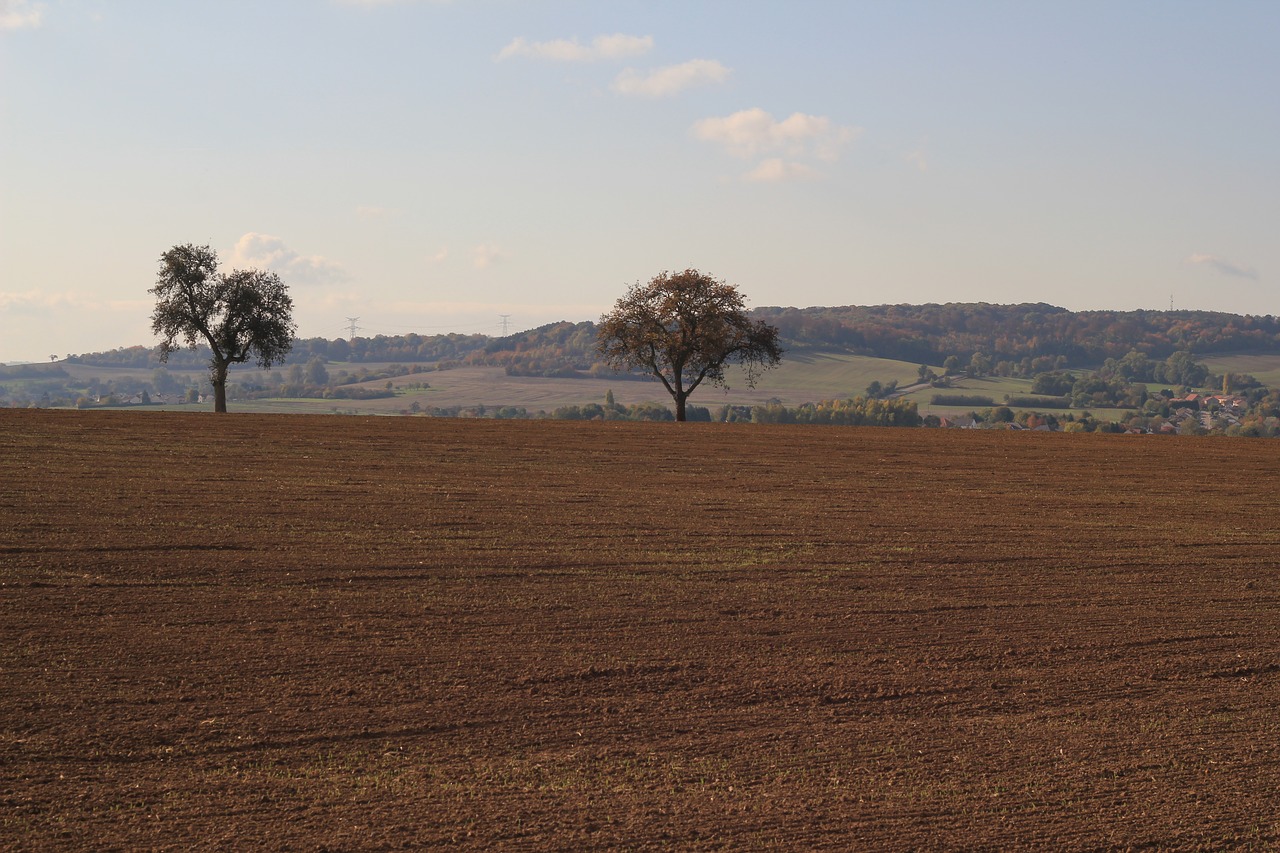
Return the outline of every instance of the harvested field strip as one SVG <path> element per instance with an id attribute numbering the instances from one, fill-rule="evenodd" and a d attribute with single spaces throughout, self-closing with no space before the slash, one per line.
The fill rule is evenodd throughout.
<path id="1" fill-rule="evenodd" d="M 7 848 L 392 847 L 450 843 L 513 848 L 1112 848 L 1211 849 L 1280 845 L 1280 655 L 1277 457 L 1269 441 L 746 426 L 1 411 L 0 416 L 0 846 Z"/>

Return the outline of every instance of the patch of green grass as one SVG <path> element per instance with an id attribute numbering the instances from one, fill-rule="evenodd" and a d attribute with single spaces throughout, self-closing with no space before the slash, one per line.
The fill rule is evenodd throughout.
<path id="1" fill-rule="evenodd" d="M 839 353 L 801 353 L 787 353 L 779 366 L 763 375 L 755 388 L 769 396 L 777 396 L 792 405 L 805 402 L 818 402 L 823 399 L 842 399 L 864 395 L 867 387 L 873 380 L 886 384 L 895 380 L 904 387 L 917 381 L 919 364 L 909 362 Z M 745 387 L 744 381 L 731 373 L 728 380 L 731 388 Z"/>
<path id="2" fill-rule="evenodd" d="M 1252 375 L 1269 387 L 1280 386 L 1280 354 L 1268 355 L 1222 355 L 1206 356 L 1200 359 L 1215 374 L 1231 373 Z"/>

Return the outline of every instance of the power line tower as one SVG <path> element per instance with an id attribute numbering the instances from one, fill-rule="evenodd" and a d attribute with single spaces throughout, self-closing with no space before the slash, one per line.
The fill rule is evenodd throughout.
<path id="1" fill-rule="evenodd" d="M 501 330 L 502 336 L 505 337 L 508 335 L 509 319 L 511 315 L 507 314 L 500 314 Z"/>
<path id="2" fill-rule="evenodd" d="M 349 333 L 349 340 L 353 343 L 356 332 L 360 329 L 357 324 L 359 317 L 347 317 Z"/>

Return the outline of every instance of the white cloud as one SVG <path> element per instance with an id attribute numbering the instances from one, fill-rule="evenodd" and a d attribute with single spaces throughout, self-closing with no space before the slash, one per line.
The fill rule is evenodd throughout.
<path id="1" fill-rule="evenodd" d="M 384 207 L 373 205 L 360 205 L 355 208 L 356 217 L 363 219 L 370 220 L 383 218 L 394 212 L 389 209 Z"/>
<path id="2" fill-rule="evenodd" d="M 29 0 L 0 0 L 0 30 L 14 30 L 24 28 L 35 28 L 41 25 L 45 5 L 41 3 L 34 3 Z"/>
<path id="3" fill-rule="evenodd" d="M 788 161 L 778 158 L 771 158 L 763 161 L 744 176 L 744 180 L 755 182 L 782 182 L 813 179 L 820 177 L 820 173 L 805 164 Z"/>
<path id="4" fill-rule="evenodd" d="M 228 265 L 238 267 L 267 268 L 277 272 L 284 278 L 286 283 L 322 284 L 347 279 L 347 273 L 340 264 L 319 256 L 304 256 L 286 245 L 280 238 L 270 235 L 248 232 L 240 238 L 232 251 Z"/>
<path id="5" fill-rule="evenodd" d="M 728 116 L 703 119 L 695 124 L 693 132 L 701 140 L 720 144 L 733 156 L 748 160 L 767 153 L 782 153 L 791 158 L 810 156 L 826 161 L 836 160 L 841 148 L 861 134 L 861 128 L 837 126 L 829 117 L 809 115 L 797 112 L 780 122 L 761 108 L 751 108 Z"/>
<path id="6" fill-rule="evenodd" d="M 653 48 L 653 39 L 649 36 L 640 37 L 621 34 L 595 36 L 589 45 L 580 44 L 577 39 L 566 40 L 562 39 L 543 42 L 531 42 L 522 37 L 515 38 L 497 54 L 496 59 L 503 60 L 513 57 L 525 57 L 566 62 L 586 62 L 643 55 Z"/>
<path id="7" fill-rule="evenodd" d="M 1204 253 L 1194 253 L 1183 262 L 1190 265 L 1204 265 L 1226 275 L 1254 280 L 1258 280 L 1260 276 L 1256 269 L 1215 255 Z"/>
<path id="8" fill-rule="evenodd" d="M 620 73 L 612 85 L 613 90 L 622 94 L 650 97 L 663 97 L 672 95 L 694 86 L 725 82 L 731 72 L 729 68 L 714 60 L 695 59 L 681 64 L 659 68 L 645 73 L 629 68 Z"/>
<path id="9" fill-rule="evenodd" d="M 499 247 L 489 244 L 482 244 L 474 247 L 472 251 L 473 260 L 473 264 L 476 269 L 485 269 L 507 257 L 507 253 Z"/>

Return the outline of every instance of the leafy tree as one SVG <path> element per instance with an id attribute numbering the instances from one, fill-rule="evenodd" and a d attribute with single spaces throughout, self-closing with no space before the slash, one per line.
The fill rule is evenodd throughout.
<path id="1" fill-rule="evenodd" d="M 217 255 L 210 247 L 187 244 L 174 247 L 163 254 L 156 284 L 150 291 L 157 299 L 152 317 L 154 333 L 164 336 L 159 348 L 159 361 L 166 362 L 170 353 L 180 348 L 175 342 L 180 339 L 192 350 L 202 341 L 210 348 L 210 381 L 214 391 L 216 412 L 226 412 L 227 373 L 230 365 L 247 361 L 253 355 L 264 369 L 281 360 L 290 349 L 296 327 L 292 319 L 292 300 L 278 274 L 256 270 L 237 270 L 224 274 L 217 271 Z"/>
<path id="2" fill-rule="evenodd" d="M 968 371 L 971 376 L 978 377 L 987 375 L 991 369 L 991 359 L 987 356 L 980 352 L 975 352 L 971 357 Z"/>
<path id="3" fill-rule="evenodd" d="M 1046 372 L 1035 375 L 1031 390 L 1033 394 L 1056 396 L 1061 396 L 1071 393 L 1073 387 L 1077 380 L 1075 374 L 1060 372 Z"/>
<path id="4" fill-rule="evenodd" d="M 151 383 L 156 392 L 162 394 L 174 393 L 183 389 L 181 384 L 165 367 L 158 367 L 153 370 L 151 378 Z"/>
<path id="5" fill-rule="evenodd" d="M 329 376 L 322 357 L 318 356 L 314 356 L 307 361 L 305 371 L 305 377 L 307 384 L 315 386 L 323 386 L 328 384 L 329 380 Z"/>
<path id="6" fill-rule="evenodd" d="M 306 371 L 303 365 L 295 362 L 289 366 L 289 368 L 286 384 L 282 387 L 282 391 L 285 396 L 300 396 L 305 387 L 306 379 Z"/>
<path id="7" fill-rule="evenodd" d="M 897 389 L 898 383 L 896 379 L 891 380 L 887 383 L 882 383 L 877 380 L 873 380 L 866 388 L 866 399 L 885 399 L 891 397 Z"/>
<path id="8" fill-rule="evenodd" d="M 1154 380 L 1154 365 L 1147 355 L 1137 350 L 1131 350 L 1122 359 L 1109 359 L 1105 362 L 1101 372 L 1130 382 L 1142 382 Z"/>
<path id="9" fill-rule="evenodd" d="M 1162 370 L 1155 378 L 1159 381 L 1167 382 L 1189 387 L 1196 387 L 1201 386 L 1207 381 L 1209 373 L 1208 369 L 1204 364 L 1196 362 L 1190 351 L 1179 351 L 1172 354 L 1165 362 Z"/>
<path id="10" fill-rule="evenodd" d="M 676 403 L 676 421 L 686 421 L 686 399 L 704 382 L 725 387 L 724 365 L 737 363 L 745 369 L 747 385 L 753 387 L 760 373 L 776 365 L 782 357 L 777 328 L 748 317 L 743 297 L 736 287 L 693 269 L 677 273 L 663 272 L 644 285 L 637 283 L 616 303 L 613 311 L 603 316 L 598 328 L 597 349 L 607 365 L 617 371 L 640 368 L 658 378 Z"/>

